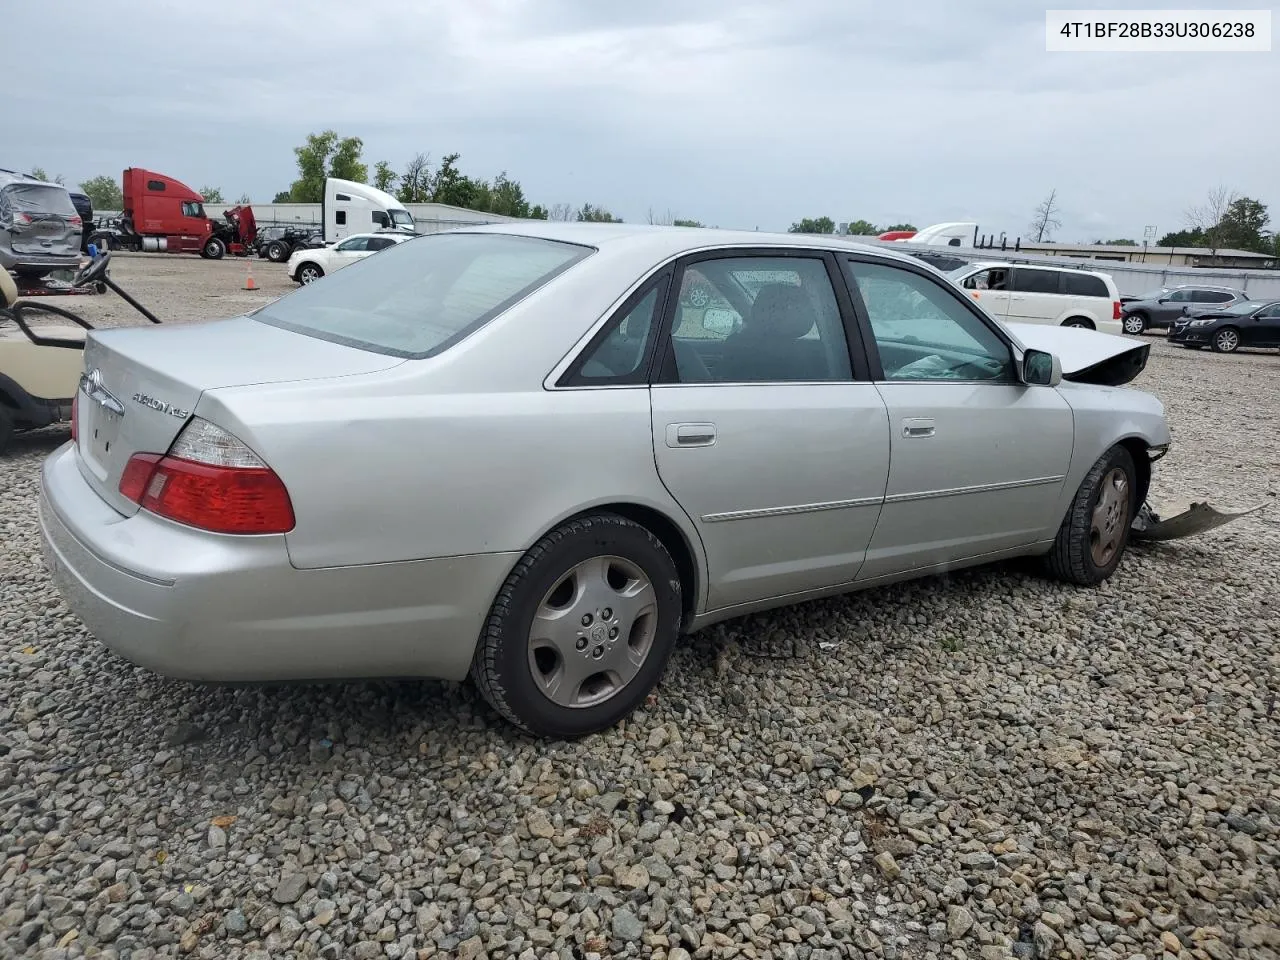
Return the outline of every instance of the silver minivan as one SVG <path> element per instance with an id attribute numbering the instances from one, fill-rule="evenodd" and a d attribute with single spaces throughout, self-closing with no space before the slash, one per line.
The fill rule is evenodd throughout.
<path id="1" fill-rule="evenodd" d="M 56 270 L 79 268 L 81 256 L 82 221 L 65 187 L 6 170 L 0 170 L 0 267 L 22 275 L 40 277 Z"/>

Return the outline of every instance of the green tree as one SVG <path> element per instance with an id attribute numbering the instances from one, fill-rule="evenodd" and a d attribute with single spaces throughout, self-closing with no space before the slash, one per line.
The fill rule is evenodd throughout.
<path id="1" fill-rule="evenodd" d="M 384 160 L 376 162 L 374 169 L 374 181 L 373 185 L 378 189 L 383 191 L 390 192 L 394 189 L 398 176 L 392 169 L 389 163 Z"/>
<path id="2" fill-rule="evenodd" d="M 836 224 L 830 217 L 823 216 L 818 218 L 805 218 L 792 224 L 788 232 L 795 233 L 824 234 L 831 234 L 835 232 Z"/>
<path id="3" fill-rule="evenodd" d="M 585 202 L 577 212 L 575 218 L 579 222 L 599 222 L 622 223 L 622 219 L 615 216 L 603 206 L 596 206 Z"/>
<path id="4" fill-rule="evenodd" d="M 677 218 L 672 221 L 674 226 L 699 228 L 703 228 L 705 225 L 699 221 L 692 219 L 687 219 Z"/>
<path id="5" fill-rule="evenodd" d="M 239 197 L 235 203 L 246 205 L 251 204 L 251 198 L 247 192 L 243 192 Z"/>
<path id="6" fill-rule="evenodd" d="M 220 204 L 225 202 L 222 192 L 219 188 L 211 186 L 202 186 L 199 191 L 205 202 L 210 203 Z"/>
<path id="7" fill-rule="evenodd" d="M 431 201 L 476 210 L 487 210 L 490 197 L 490 192 L 487 182 L 474 180 L 462 173 L 457 164 L 461 154 L 453 153 L 443 158 L 439 167 L 431 180 Z"/>
<path id="8" fill-rule="evenodd" d="M 1156 245 L 1162 247 L 1201 247 L 1206 245 L 1204 233 L 1199 229 L 1191 229 L 1172 232 L 1166 234 L 1158 240 Z"/>
<path id="9" fill-rule="evenodd" d="M 1220 223 L 1221 233 L 1221 243 L 1225 247 L 1264 253 L 1269 252 L 1274 244 L 1266 229 L 1269 222 L 1269 216 L 1267 206 L 1259 201 L 1248 197 L 1240 197 L 1230 203 Z"/>
<path id="10" fill-rule="evenodd" d="M 290 187 L 290 197 L 293 202 L 319 203 L 323 198 L 325 177 L 336 177 L 362 183 L 367 182 L 368 168 L 360 159 L 363 143 L 359 137 L 340 137 L 335 130 L 327 130 L 317 134 L 309 134 L 304 145 L 294 149 L 300 177 Z"/>
<path id="11" fill-rule="evenodd" d="M 426 153 L 419 153 L 409 162 L 399 179 L 400 185 L 396 195 L 402 203 L 421 203 L 430 202 L 433 188 L 429 161 Z"/>
<path id="12" fill-rule="evenodd" d="M 82 192 L 88 196 L 96 210 L 120 211 L 123 207 L 123 197 L 121 185 L 113 178 L 105 175 L 100 175 L 83 182 L 79 185 Z"/>
<path id="13" fill-rule="evenodd" d="M 505 170 L 498 174 L 489 188 L 489 202 L 488 211 L 506 216 L 525 218 L 530 216 L 531 208 L 520 183 L 510 179 Z"/>
<path id="14" fill-rule="evenodd" d="M 1092 245 L 1117 246 L 1136 246 L 1140 245 L 1135 240 L 1126 238 L 1118 238 L 1120 239 L 1098 240 L 1094 241 Z"/>
<path id="15" fill-rule="evenodd" d="M 272 202 L 276 204 L 291 202 L 292 193 L 288 190 L 277 192 L 274 196 Z"/>
<path id="16" fill-rule="evenodd" d="M 917 231 L 918 228 L 914 225 L 909 223 L 899 223 L 886 226 L 881 232 L 904 231 Z"/>
<path id="17" fill-rule="evenodd" d="M 854 236 L 875 236 L 884 231 L 879 227 L 866 220 L 859 219 L 849 223 L 847 230 L 848 234 Z"/>

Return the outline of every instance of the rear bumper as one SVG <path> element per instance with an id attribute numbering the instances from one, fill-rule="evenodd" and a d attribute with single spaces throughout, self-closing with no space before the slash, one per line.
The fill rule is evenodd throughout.
<path id="1" fill-rule="evenodd" d="M 80 476 L 75 448 L 69 443 L 53 453 L 43 465 L 39 515 L 45 560 L 62 597 L 99 641 L 123 657 L 154 672 L 181 679 L 224 682 L 295 681 L 381 677 L 431 677 L 458 681 L 465 677 L 486 615 L 501 583 L 518 558 L 516 554 L 494 554 L 302 571 L 290 566 L 283 536 L 236 537 L 206 534 L 142 512 L 126 518 L 109 506 Z"/>
<path id="2" fill-rule="evenodd" d="M 64 254 L 36 254 L 16 253 L 9 249 L 0 250 L 0 267 L 22 273 L 46 273 L 63 269 L 78 270 L 81 262 L 81 254 L 78 247 L 74 253 Z"/>

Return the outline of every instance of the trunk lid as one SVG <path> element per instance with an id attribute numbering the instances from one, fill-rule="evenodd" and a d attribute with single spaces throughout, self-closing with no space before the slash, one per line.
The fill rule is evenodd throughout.
<path id="1" fill-rule="evenodd" d="M 67 255 L 79 252 L 81 224 L 71 222 L 80 218 L 65 188 L 47 183 L 11 183 L 0 190 L 0 218 L 8 224 L 10 233 L 10 248 L 14 254 L 31 255 Z"/>
<path id="2" fill-rule="evenodd" d="M 132 515 L 139 507 L 119 492 L 120 475 L 135 453 L 165 453 L 190 417 L 204 391 L 224 387 L 349 376 L 375 372 L 402 364 L 402 359 L 360 350 L 262 324 L 246 316 L 217 322 L 91 331 L 86 339 L 77 420 L 79 467 L 86 479 L 104 499 L 123 515 Z"/>
<path id="3" fill-rule="evenodd" d="M 1045 351 L 1058 355 L 1064 380 L 1111 386 L 1120 386 L 1130 382 L 1140 374 L 1146 365 L 1151 347 L 1149 343 L 1118 335 L 1045 324 L 1014 322 L 1004 322 L 1004 326 L 1023 347 Z"/>

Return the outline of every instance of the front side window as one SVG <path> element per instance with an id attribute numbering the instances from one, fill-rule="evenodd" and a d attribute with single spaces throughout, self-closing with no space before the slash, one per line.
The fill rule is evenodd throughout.
<path id="1" fill-rule="evenodd" d="M 327 277 L 324 284 L 306 285 L 252 313 L 256 320 L 308 335 L 388 355 L 417 359 L 439 354 L 591 254 L 595 248 L 545 239 L 498 234 L 438 234 L 410 239 Z"/>
<path id="2" fill-rule="evenodd" d="M 389 218 L 385 211 L 378 210 L 373 210 L 371 214 L 372 223 L 377 226 L 386 227 L 389 225 Z"/>
<path id="3" fill-rule="evenodd" d="M 335 250 L 346 252 L 356 252 L 368 249 L 368 238 L 364 237 L 354 237 L 343 241 L 336 246 Z"/>
<path id="4" fill-rule="evenodd" d="M 1280 319 L 1280 303 L 1274 303 L 1260 311 L 1256 316 L 1260 319 Z"/>
<path id="5" fill-rule="evenodd" d="M 203 218 L 205 215 L 203 207 L 200 202 L 190 201 L 184 201 L 182 204 L 182 213 L 184 216 L 191 217 Z"/>
<path id="6" fill-rule="evenodd" d="M 967 278 L 962 284 L 965 289 L 988 290 L 1007 290 L 1009 285 L 1008 280 L 1009 271 L 1005 268 L 993 268 L 980 271 Z"/>
<path id="7" fill-rule="evenodd" d="M 706 295 L 688 295 L 677 300 L 669 347 L 669 368 L 680 383 L 817 382 L 852 380 L 850 358 L 836 297 L 824 261 L 818 258 L 741 256 L 701 260 L 685 271 L 683 290 L 702 290 Z"/>
<path id="8" fill-rule="evenodd" d="M 850 260 L 845 263 L 851 279 L 864 304 L 887 380 L 925 380 L 1006 381 L 1015 379 L 1011 353 L 1004 341 L 961 302 L 934 280 L 899 267 Z"/>

